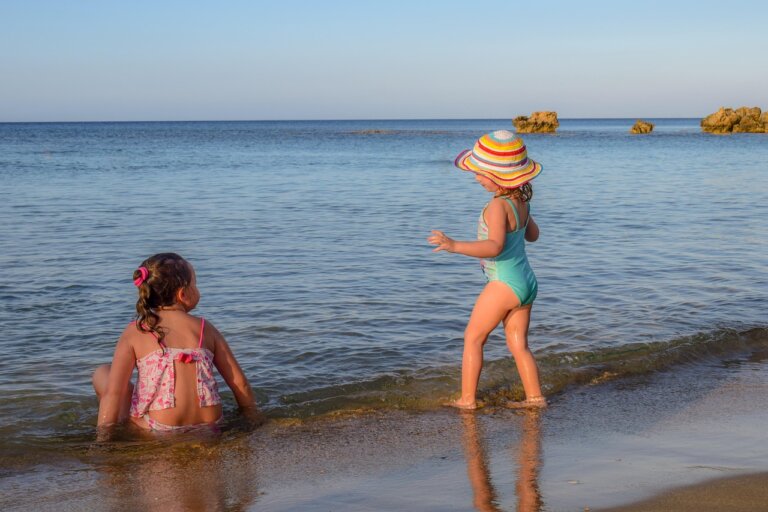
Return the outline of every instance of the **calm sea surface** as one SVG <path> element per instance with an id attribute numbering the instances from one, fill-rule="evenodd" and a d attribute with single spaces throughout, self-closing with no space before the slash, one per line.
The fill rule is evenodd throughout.
<path id="1" fill-rule="evenodd" d="M 509 120 L 464 120 L 460 121 L 377 121 L 0 124 L 0 269 L 0 391 L 0 452 L 5 453 L 92 437 L 97 407 L 89 382 L 94 366 L 109 361 L 117 338 L 134 313 L 135 291 L 130 275 L 142 259 L 155 252 L 177 251 L 195 264 L 202 299 L 197 311 L 224 332 L 265 408 L 274 416 L 303 416 L 358 406 L 426 407 L 457 389 L 463 330 L 475 297 L 485 283 L 476 259 L 443 253 L 433 254 L 425 239 L 433 228 L 459 239 L 474 238 L 477 216 L 490 197 L 469 175 L 452 167 L 453 157 L 486 131 L 512 128 Z M 683 352 L 689 356 L 747 342 L 768 344 L 768 134 L 713 136 L 700 133 L 697 120 L 659 119 L 653 135 L 629 136 L 632 120 L 564 120 L 557 135 L 525 135 L 530 155 L 545 167 L 535 182 L 532 209 L 543 234 L 527 251 L 541 286 L 533 312 L 531 344 L 542 364 L 545 383 L 553 393 L 574 381 L 564 369 L 619 358 L 633 368 Z M 484 389 L 520 390 L 499 331 L 487 345 Z"/>

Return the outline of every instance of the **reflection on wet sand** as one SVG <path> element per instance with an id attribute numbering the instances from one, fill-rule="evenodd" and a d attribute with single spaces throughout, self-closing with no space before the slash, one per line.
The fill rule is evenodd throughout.
<path id="1" fill-rule="evenodd" d="M 538 485 L 538 475 L 541 464 L 541 445 L 540 441 L 541 427 L 539 411 L 526 411 L 521 419 L 521 435 L 519 443 L 511 448 L 516 454 L 518 471 L 515 489 L 518 512 L 539 512 L 543 505 Z M 496 492 L 492 484 L 487 454 L 477 414 L 468 413 L 462 415 L 464 430 L 463 438 L 468 477 L 473 490 L 473 505 L 479 512 L 496 512 L 500 511 Z"/>
<path id="2" fill-rule="evenodd" d="M 178 511 L 244 511 L 253 506 L 258 496 L 256 477 L 251 454 L 245 445 L 238 446 L 239 442 L 200 442 L 192 441 L 176 443 L 147 452 L 134 454 L 120 453 L 107 456 L 99 468 L 102 475 L 102 488 L 106 490 L 114 504 L 113 510 L 132 510 L 173 512 Z"/>
<path id="3" fill-rule="evenodd" d="M 518 512 L 537 512 L 542 508 L 543 504 L 539 488 L 538 480 L 541 463 L 541 411 L 526 411 L 523 416 L 520 442 L 517 448 L 518 464 L 518 474 L 516 488 L 516 493 L 518 497 Z"/>
<path id="4" fill-rule="evenodd" d="M 484 444 L 481 440 L 481 436 L 476 415 L 472 413 L 466 413 L 462 415 L 464 430 L 463 441 L 466 460 L 468 477 L 473 490 L 473 504 L 476 509 L 482 512 L 496 512 L 501 510 L 496 503 L 496 494 L 491 482 L 488 460 Z"/>

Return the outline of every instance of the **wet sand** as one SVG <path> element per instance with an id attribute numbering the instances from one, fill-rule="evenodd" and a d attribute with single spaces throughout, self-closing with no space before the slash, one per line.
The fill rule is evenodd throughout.
<path id="1" fill-rule="evenodd" d="M 610 509 L 615 512 L 655 512 L 659 511 L 672 512 L 751 512 L 768 509 L 768 472 L 754 475 L 739 476 L 719 479 L 670 491 L 650 499 L 626 506 Z"/>
<path id="2" fill-rule="evenodd" d="M 229 434 L 218 440 L 191 439 L 148 446 L 127 444 L 55 456 L 49 461 L 0 477 L 0 507 L 4 510 L 267 510 L 271 511 L 384 510 L 442 511 L 482 510 L 561 511 L 617 507 L 660 494 L 659 500 L 619 510 L 673 510 L 679 503 L 683 510 L 703 510 L 713 502 L 756 509 L 763 505 L 766 476 L 745 476 L 768 470 L 764 425 L 768 422 L 768 367 L 760 354 L 745 354 L 726 361 L 711 361 L 632 378 L 571 389 L 556 397 L 548 410 L 538 413 L 492 408 L 465 414 L 453 410 L 366 412 L 302 422 L 274 421 L 252 434 Z M 662 494 L 682 486 L 733 475 L 737 478 Z"/>

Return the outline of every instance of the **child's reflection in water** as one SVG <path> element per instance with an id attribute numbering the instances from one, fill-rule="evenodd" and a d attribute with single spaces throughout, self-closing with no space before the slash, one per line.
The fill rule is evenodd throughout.
<path id="1" fill-rule="evenodd" d="M 521 419 L 521 435 L 519 443 L 511 447 L 515 454 L 518 468 L 515 490 L 518 512 L 539 512 L 543 505 L 538 485 L 538 474 L 541 463 L 540 428 L 540 411 L 526 411 Z M 473 490 L 473 505 L 479 512 L 497 512 L 501 510 L 497 502 L 496 492 L 492 485 L 488 460 L 478 419 L 474 413 L 461 414 L 464 427 L 464 446 L 468 477 Z"/>
<path id="2" fill-rule="evenodd" d="M 101 467 L 106 488 L 110 489 L 118 510 L 132 510 L 172 512 L 177 511 L 245 511 L 253 506 L 258 497 L 256 476 L 251 454 L 245 449 L 239 449 L 231 444 L 182 443 L 139 454 L 111 454 Z"/>

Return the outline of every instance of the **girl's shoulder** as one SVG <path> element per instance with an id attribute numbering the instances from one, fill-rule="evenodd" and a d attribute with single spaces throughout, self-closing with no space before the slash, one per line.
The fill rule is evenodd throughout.
<path id="1" fill-rule="evenodd" d="M 135 320 L 126 325 L 117 342 L 118 350 L 121 346 L 130 351 L 138 358 L 138 354 L 143 352 L 141 347 L 148 342 L 145 338 L 152 335 L 143 332 L 137 328 Z"/>
<path id="2" fill-rule="evenodd" d="M 487 209 L 493 207 L 498 207 L 504 205 L 506 202 L 503 197 L 494 197 L 486 204 L 485 208 Z"/>
<path id="3" fill-rule="evenodd" d="M 212 322 L 205 318 L 202 335 L 203 337 L 202 347 L 206 348 L 215 353 L 215 348 L 217 344 L 222 338 L 221 334 Z"/>
<path id="4" fill-rule="evenodd" d="M 147 334 L 138 328 L 135 319 L 125 326 L 121 338 L 129 340 L 131 339 L 140 337 Z"/>
<path id="5" fill-rule="evenodd" d="M 516 211 L 521 213 L 530 209 L 530 203 L 522 199 L 510 196 L 499 196 L 501 197 L 496 197 L 491 201 L 496 201 L 506 210 L 510 210 L 515 209 Z"/>
<path id="6" fill-rule="evenodd" d="M 509 204 L 504 197 L 493 197 L 488 203 L 485 207 L 484 211 L 492 214 L 494 213 L 500 214 L 505 212 L 511 208 Z"/>
<path id="7" fill-rule="evenodd" d="M 207 318 L 186 313 L 187 319 L 186 329 L 188 329 L 193 333 L 198 333 L 200 346 L 214 352 L 215 347 L 217 340 L 221 335 L 213 323 Z"/>
<path id="8" fill-rule="evenodd" d="M 203 323 L 203 327 L 204 329 L 205 335 L 218 335 L 219 333 L 218 329 L 215 326 L 212 321 L 207 318 L 200 317 L 196 317 L 197 321 Z"/>

